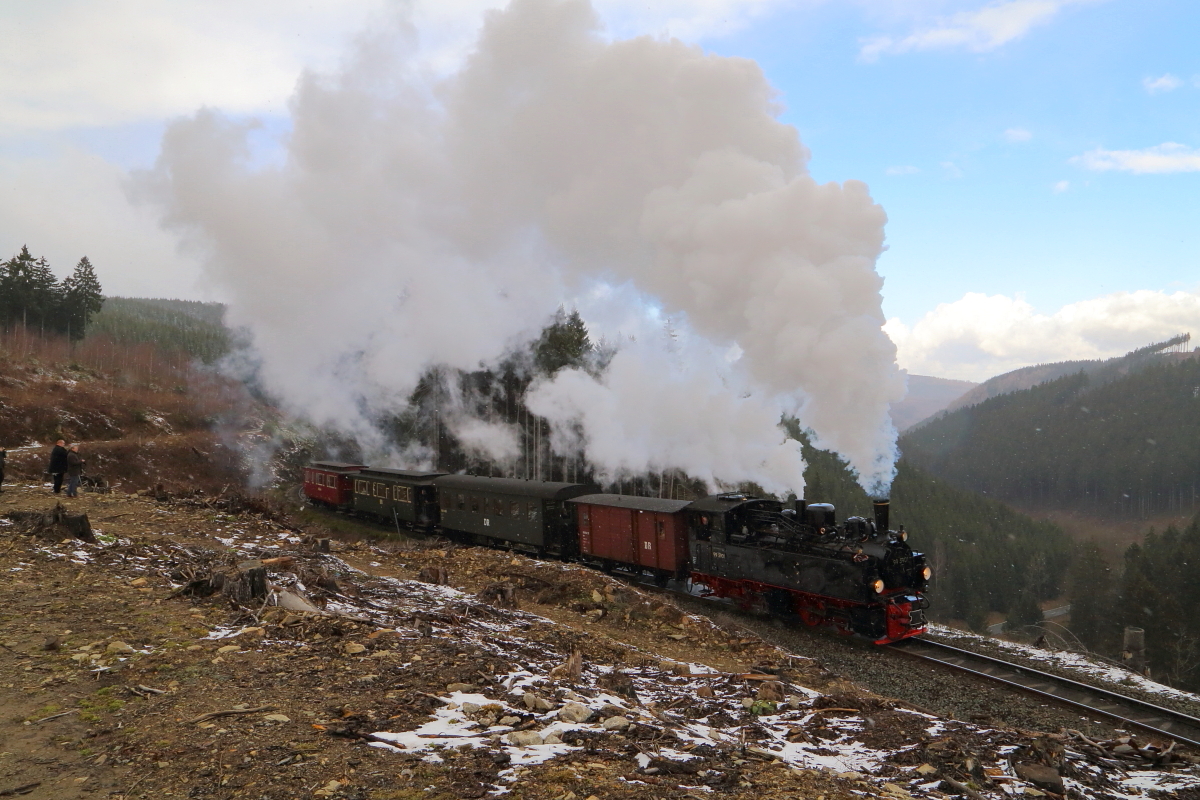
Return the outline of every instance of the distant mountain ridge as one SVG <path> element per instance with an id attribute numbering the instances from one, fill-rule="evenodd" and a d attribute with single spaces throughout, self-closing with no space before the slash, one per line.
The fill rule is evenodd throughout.
<path id="1" fill-rule="evenodd" d="M 897 430 L 903 431 L 919 423 L 956 402 L 957 398 L 973 390 L 979 385 L 973 382 L 909 374 L 908 379 L 908 392 L 904 400 L 891 406 L 891 417 Z"/>
<path id="2" fill-rule="evenodd" d="M 998 394 L 942 413 L 903 433 L 899 445 L 907 460 L 956 486 L 1029 507 L 1073 509 L 1104 515 L 1144 517 L 1158 513 L 1195 514 L 1200 508 L 1200 351 L 1182 352 L 1190 337 L 1182 335 L 1109 360 L 1047 365 L 1011 373 L 971 391 L 980 395 L 1048 375 L 1057 375 L 1034 386 Z"/>
<path id="3" fill-rule="evenodd" d="M 1154 343 L 1127 353 L 1123 356 L 1107 359 L 1063 361 L 1026 367 L 1008 372 L 985 381 L 947 405 L 944 410 L 948 413 L 968 406 L 975 405 L 995 396 L 1028 389 L 1064 376 L 1083 372 L 1098 378 L 1103 382 L 1137 369 L 1139 365 L 1150 363 L 1149 359 L 1165 355 L 1189 357 L 1189 353 L 1163 353 L 1165 351 L 1187 345 L 1190 341 L 1190 334 L 1184 333 L 1162 342 Z"/>

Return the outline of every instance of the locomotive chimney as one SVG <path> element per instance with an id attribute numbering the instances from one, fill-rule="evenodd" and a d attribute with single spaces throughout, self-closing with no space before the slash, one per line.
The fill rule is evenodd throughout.
<path id="1" fill-rule="evenodd" d="M 806 516 L 807 502 L 803 499 L 798 498 L 794 501 L 794 505 L 797 521 L 803 523 L 806 521 Z"/>
<path id="2" fill-rule="evenodd" d="M 881 533 L 885 532 L 889 530 L 889 499 L 873 500 L 874 517 L 877 531 Z"/>

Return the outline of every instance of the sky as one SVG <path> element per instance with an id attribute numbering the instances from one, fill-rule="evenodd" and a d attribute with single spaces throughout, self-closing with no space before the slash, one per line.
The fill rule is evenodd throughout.
<path id="1" fill-rule="evenodd" d="M 886 330 L 898 347 L 900 365 L 914 373 L 976 381 L 1030 363 L 1115 355 L 1180 332 L 1200 330 L 1200 49 L 1200 4 L 1186 0 L 930 0 L 594 0 L 611 37 L 676 37 L 714 54 L 755 61 L 777 92 L 780 120 L 795 127 L 811 155 L 808 168 L 819 182 L 863 181 L 887 214 L 886 251 L 880 258 Z M 302 73 L 334 70 L 358 36 L 396 13 L 411 13 L 421 40 L 423 67 L 432 77 L 453 72 L 469 52 L 486 10 L 504 5 L 487 0 L 393 3 L 383 0 L 101 1 L 50 1 L 0 5 L 0 258 L 27 245 L 64 276 L 82 255 L 89 255 L 110 295 L 223 299 L 202 268 L 204 254 L 160 226 L 156 209 L 139 199 L 128 174 L 154 165 L 169 123 L 208 107 L 255 126 L 253 159 L 268 167 L 282 157 L 293 94 Z"/>

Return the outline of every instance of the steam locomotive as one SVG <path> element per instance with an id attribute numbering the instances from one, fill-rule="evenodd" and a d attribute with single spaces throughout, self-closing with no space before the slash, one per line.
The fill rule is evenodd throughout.
<path id="1" fill-rule="evenodd" d="M 778 616 L 798 618 L 809 626 L 828 626 L 884 645 L 925 631 L 923 592 L 932 574 L 923 555 L 909 548 L 905 530 L 890 531 L 887 500 L 874 503 L 874 520 L 853 516 L 838 524 L 833 505 L 796 500 L 793 504 L 736 493 L 724 493 L 693 501 L 605 494 L 597 486 L 369 467 L 321 460 L 304 468 L 303 493 L 311 503 L 367 517 L 401 528 L 441 534 L 466 543 L 517 550 L 537 556 L 577 561 L 607 570 L 625 570 L 653 576 L 662 586 L 672 579 L 689 581 L 702 595 L 733 598 L 745 607 L 761 606 Z"/>

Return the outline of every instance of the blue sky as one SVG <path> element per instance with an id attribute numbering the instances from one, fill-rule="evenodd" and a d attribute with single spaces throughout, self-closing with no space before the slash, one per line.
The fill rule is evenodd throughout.
<path id="1" fill-rule="evenodd" d="M 597 10 L 614 35 L 675 35 L 722 55 L 754 59 L 779 92 L 783 119 L 796 127 L 812 155 L 809 169 L 819 181 L 864 180 L 888 214 L 888 249 L 877 266 L 886 281 L 883 306 L 904 365 L 918 372 L 976 378 L 1034 361 L 1113 354 L 1193 324 L 1200 336 L 1200 151 L 1200 3 L 1178 0 L 664 0 L 659 4 L 597 0 Z M 270 159 L 273 137 L 287 130 L 287 99 L 302 69 L 331 69 L 357 31 L 388 9 L 385 0 L 323 0 L 298 9 L 285 0 L 260 0 L 221 8 L 191 1 L 55 2 L 0 9 L 0 254 L 27 243 L 63 273 L 86 251 L 116 294 L 218 297 L 220 289 L 205 281 L 195 254 L 179 253 L 173 234 L 160 230 L 151 211 L 128 203 L 125 171 L 153 163 L 166 122 L 205 105 L 264 121 L 261 151 Z M 490 0 L 414 4 L 431 70 L 451 71 L 467 51 Z"/>
<path id="2" fill-rule="evenodd" d="M 787 108 L 782 118 L 796 126 L 813 154 L 811 169 L 818 180 L 862 179 L 889 213 L 889 251 L 878 264 L 887 281 L 885 312 L 908 321 L 967 292 L 1024 296 L 1038 310 L 1048 312 L 1080 298 L 1122 290 L 1195 288 L 1200 276 L 1200 171 L 1161 175 L 1091 170 L 1073 160 L 1092 150 L 1138 150 L 1168 142 L 1200 146 L 1200 4 L 1174 1 L 1114 2 L 1070 6 L 1019 38 L 981 53 L 959 46 L 885 55 L 869 62 L 860 55 L 860 41 L 876 34 L 858 6 L 830 3 L 815 9 L 784 8 L 710 47 L 717 52 L 754 57 L 776 85 Z M 1175 75 L 1181 84 L 1170 91 L 1150 91 L 1144 81 Z"/>

